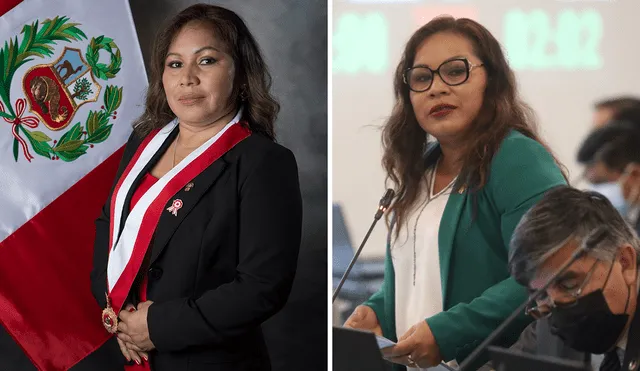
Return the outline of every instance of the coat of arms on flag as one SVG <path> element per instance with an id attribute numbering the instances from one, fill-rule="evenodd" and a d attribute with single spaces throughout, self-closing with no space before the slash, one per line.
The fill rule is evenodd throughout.
<path id="1" fill-rule="evenodd" d="M 94 364 L 107 368 L 113 357 L 101 358 L 97 351 L 111 336 L 102 325 L 100 314 L 102 310 L 91 293 L 90 280 L 96 220 L 108 198 L 132 124 L 144 110 L 144 94 L 148 84 L 143 58 L 128 0 L 0 0 L 0 166 L 2 173 L 0 180 L 0 342 L 0 369 L 15 368 L 11 360 L 23 359 L 40 370 L 64 371 L 83 361 L 92 370 Z"/>
<path id="2" fill-rule="evenodd" d="M 112 126 L 111 120 L 116 119 L 117 111 L 122 99 L 122 87 L 105 84 L 108 80 L 115 77 L 120 70 L 122 62 L 121 53 L 114 40 L 104 35 L 92 36 L 85 52 L 73 47 L 73 42 L 88 39 L 79 24 L 71 22 L 67 17 L 56 17 L 52 19 L 45 19 L 41 24 L 37 21 L 23 27 L 21 41 L 17 36 L 5 42 L 0 51 L 0 116 L 11 126 L 14 139 L 13 156 L 16 162 L 21 154 L 29 163 L 34 158 L 33 153 L 51 160 L 74 161 L 96 145 L 109 138 Z M 12 101 L 10 95 L 10 87 L 13 78 L 21 78 L 24 96 Z M 54 60 L 37 63 L 41 59 L 53 56 L 54 45 L 61 42 L 69 44 Z M 75 117 L 78 110 L 83 104 L 95 104 L 95 109 L 90 110 L 86 117 Z M 16 71 L 24 64 L 34 64 L 23 76 L 15 76 Z M 100 52 L 109 54 L 109 64 L 100 61 Z M 102 99 L 102 106 L 95 103 Z"/>

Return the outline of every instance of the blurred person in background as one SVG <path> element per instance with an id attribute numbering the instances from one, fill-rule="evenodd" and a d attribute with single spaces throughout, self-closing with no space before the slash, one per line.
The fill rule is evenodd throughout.
<path id="1" fill-rule="evenodd" d="M 633 190 L 636 179 L 633 172 L 640 162 L 640 123 L 628 121 L 613 121 L 595 130 L 586 138 L 578 152 L 578 162 L 586 166 L 585 178 L 589 183 L 587 188 L 600 193 L 604 195 L 630 224 L 638 231 L 640 226 L 638 225 L 637 204 L 634 200 L 638 197 L 630 194 Z M 632 197 L 625 197 L 625 185 L 628 189 L 627 193 Z"/>
<path id="2" fill-rule="evenodd" d="M 640 99 L 632 96 L 618 96 L 597 101 L 594 105 L 593 119 L 593 124 L 594 128 L 599 128 L 605 125 L 612 120 L 621 120 L 625 119 L 624 114 L 620 113 L 629 109 L 636 110 L 640 109 Z"/>
<path id="3" fill-rule="evenodd" d="M 593 122 L 596 131 L 612 122 L 625 122 L 640 128 L 640 99 L 632 96 L 619 96 L 601 100 L 594 105 L 595 108 Z M 627 165 L 618 181 L 620 183 L 626 203 L 630 205 L 640 205 L 640 163 L 632 162 Z M 588 164 L 594 156 L 599 144 L 603 142 L 597 135 L 590 139 L 600 143 L 591 144 L 586 141 L 579 153 L 579 163 Z M 592 171 L 587 164 L 585 175 Z"/>

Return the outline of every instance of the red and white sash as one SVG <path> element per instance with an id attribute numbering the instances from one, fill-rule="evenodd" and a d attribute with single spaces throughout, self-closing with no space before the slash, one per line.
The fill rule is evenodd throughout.
<path id="1" fill-rule="evenodd" d="M 237 144 L 251 134 L 248 125 L 239 122 L 242 110 L 217 134 L 190 154 L 155 183 L 138 201 L 127 218 L 119 235 L 119 229 L 126 197 L 130 193 L 134 182 L 179 122 L 174 120 L 163 128 L 155 131 L 148 135 L 139 147 L 117 183 L 111 200 L 110 211 L 110 228 L 109 243 L 110 249 L 107 268 L 107 278 L 108 298 L 111 306 L 116 314 L 121 310 L 141 265 L 160 217 L 175 194 L 185 187 L 190 181 Z"/>

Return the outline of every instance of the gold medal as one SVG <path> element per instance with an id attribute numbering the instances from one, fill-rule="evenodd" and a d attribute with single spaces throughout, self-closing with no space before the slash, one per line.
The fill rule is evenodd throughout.
<path id="1" fill-rule="evenodd" d="M 116 314 L 110 304 L 110 300 L 107 294 L 105 293 L 106 298 L 107 302 L 107 306 L 102 312 L 102 318 L 103 324 L 108 333 L 114 334 L 117 332 L 118 324 L 118 318 Z"/>

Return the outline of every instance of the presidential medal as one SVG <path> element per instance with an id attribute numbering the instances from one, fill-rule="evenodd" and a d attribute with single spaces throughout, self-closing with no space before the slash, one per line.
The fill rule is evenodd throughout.
<path id="1" fill-rule="evenodd" d="M 102 318 L 103 324 L 108 333 L 114 334 L 117 332 L 118 322 L 118 318 L 116 314 L 110 304 L 110 300 L 107 294 L 105 293 L 107 301 L 107 306 L 102 312 Z"/>

